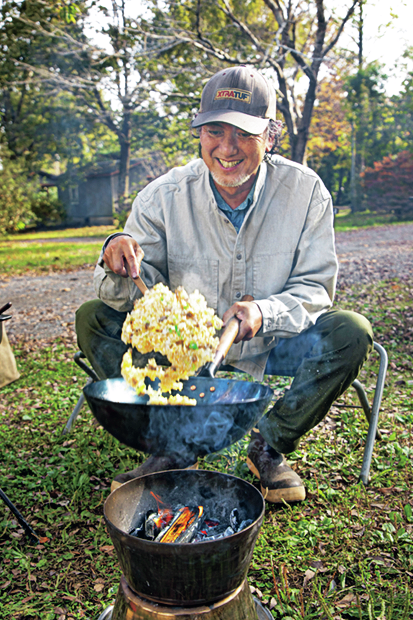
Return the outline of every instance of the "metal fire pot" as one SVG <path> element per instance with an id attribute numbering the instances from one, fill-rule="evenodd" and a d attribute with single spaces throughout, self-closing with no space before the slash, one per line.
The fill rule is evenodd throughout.
<path id="1" fill-rule="evenodd" d="M 129 481 L 110 494 L 104 505 L 104 515 L 108 531 L 114 545 L 127 585 L 136 595 L 156 604 L 182 607 L 210 605 L 231 596 L 245 581 L 257 537 L 262 524 L 265 504 L 261 493 L 249 483 L 233 476 L 216 472 L 197 470 L 175 470 L 151 474 Z M 241 531 L 222 539 L 192 543 L 161 543 L 133 537 L 128 534 L 149 509 L 156 510 L 157 504 L 151 492 L 155 493 L 164 502 L 171 505 L 203 505 L 206 512 L 225 521 L 234 507 L 238 509 L 241 519 L 252 519 L 252 524 Z"/>

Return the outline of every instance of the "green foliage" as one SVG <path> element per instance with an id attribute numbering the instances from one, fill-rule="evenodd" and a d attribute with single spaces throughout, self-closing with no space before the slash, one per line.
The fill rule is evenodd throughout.
<path id="1" fill-rule="evenodd" d="M 0 196 L 0 236 L 22 230 L 28 225 L 34 225 L 43 223 L 60 222 L 64 215 L 64 210 L 58 198 L 45 190 L 41 191 L 38 183 L 28 171 L 26 161 L 12 159 L 4 148 L 0 162 L 0 185 L 2 189 Z"/>
<path id="2" fill-rule="evenodd" d="M 334 225 L 335 230 L 343 232 L 350 230 L 355 230 L 361 228 L 382 226 L 396 223 L 398 220 L 394 213 L 378 213 L 372 210 L 368 209 L 361 212 L 351 212 L 351 208 L 349 208 L 338 211 L 340 212 L 335 216 Z"/>
<path id="3" fill-rule="evenodd" d="M 364 195 L 366 184 L 360 176 L 365 168 L 373 168 L 386 158 L 395 158 L 402 150 L 412 150 L 413 120 L 413 83 L 412 74 L 407 71 L 402 90 L 398 95 L 389 98 L 385 92 L 386 76 L 378 63 L 374 62 L 366 65 L 354 73 L 350 64 L 345 64 L 336 75 L 329 76 L 319 86 L 312 125 L 312 130 L 308 145 L 308 164 L 319 173 L 332 195 L 336 206 L 350 204 L 357 209 L 383 210 L 376 207 L 375 201 L 377 197 L 370 192 Z M 353 188 L 351 174 L 352 160 L 354 167 Z"/>
<path id="4" fill-rule="evenodd" d="M 153 60 L 151 68 L 157 78 L 167 73 L 173 87 L 167 100 L 175 101 L 180 113 L 190 119 L 199 106 L 200 94 L 205 83 L 216 71 L 232 65 L 250 64 L 264 71 L 277 90 L 279 111 L 284 117 L 289 139 L 290 157 L 295 161 L 302 162 L 312 113 L 319 70 L 329 44 L 333 45 L 340 30 L 340 23 L 344 27 L 349 14 L 345 17 L 346 11 L 327 8 L 325 2 L 267 2 L 263 0 L 222 2 L 218 0 L 181 0 L 177 2 L 160 2 L 153 0 L 152 18 L 141 21 L 141 27 L 147 35 L 147 53 Z M 310 79 L 300 83 L 307 85 L 305 94 L 296 97 L 294 84 L 305 75 Z"/>
<path id="5" fill-rule="evenodd" d="M 332 195 L 335 207 L 346 203 L 349 198 L 349 189 L 351 162 L 351 124 L 345 109 L 346 92 L 343 79 L 337 75 L 332 75 L 321 81 L 317 93 L 317 99 L 314 109 L 308 146 L 307 161 L 308 165 L 318 173 Z"/>
<path id="6" fill-rule="evenodd" d="M 53 193 L 45 189 L 37 192 L 31 197 L 31 210 L 34 215 L 36 225 L 37 224 L 43 224 L 58 223 L 65 219 L 65 210 L 62 204 Z"/>
<path id="7" fill-rule="evenodd" d="M 60 15 L 60 8 L 65 9 L 66 3 L 53 3 L 34 0 L 30 2 L 2 2 L 0 24 L 0 44 L 2 52 L 0 56 L 0 115 L 2 131 L 2 140 L 16 157 L 24 157 L 29 163 L 37 162 L 47 155 L 53 156 L 59 150 L 62 159 L 66 151 L 79 146 L 77 138 L 81 127 L 85 130 L 86 116 L 82 117 L 73 105 L 73 99 L 63 91 L 57 92 L 51 83 L 49 69 L 53 66 L 58 74 L 69 64 L 69 56 L 67 48 L 58 50 L 55 39 L 50 33 L 53 28 L 63 27 L 75 34 L 76 26 L 69 26 Z M 72 64 L 72 71 L 77 73 L 76 63 Z"/>
<path id="8" fill-rule="evenodd" d="M 31 198 L 34 197 L 37 188 L 34 182 L 28 180 L 26 168 L 23 163 L 11 159 L 6 155 L 1 158 L 0 165 L 0 184 L 1 188 L 0 197 L 0 235 L 24 229 L 34 218 L 34 214 L 31 208 Z"/>
<path id="9" fill-rule="evenodd" d="M 100 226 L 81 229 L 47 230 L 36 232 L 25 232 L 9 236 L 0 242 L 0 276 L 9 276 L 23 274 L 29 272 L 36 272 L 41 273 L 80 268 L 86 265 L 90 266 L 95 264 L 105 238 L 117 230 L 112 226 Z M 56 243 L 55 239 L 63 240 Z M 87 239 L 93 237 L 92 241 Z M 49 239 L 48 243 L 44 242 Z"/>
<path id="10" fill-rule="evenodd" d="M 356 156 L 359 156 L 363 166 L 371 166 L 376 161 L 387 155 L 394 135 L 391 126 L 387 121 L 390 112 L 389 103 L 385 95 L 384 85 L 387 77 L 383 72 L 383 68 L 376 62 L 371 62 L 351 76 L 350 74 L 345 81 L 346 94 L 346 104 L 348 117 L 352 124 L 356 135 Z"/>

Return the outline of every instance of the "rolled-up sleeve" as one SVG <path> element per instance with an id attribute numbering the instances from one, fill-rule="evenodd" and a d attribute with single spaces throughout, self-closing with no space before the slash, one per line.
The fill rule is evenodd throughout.
<path id="1" fill-rule="evenodd" d="M 145 257 L 141 264 L 141 276 L 149 289 L 159 282 L 167 283 L 163 273 L 166 269 L 165 238 L 160 217 L 155 213 L 149 213 L 151 207 L 138 195 L 133 204 L 131 213 L 125 225 L 124 233 L 134 238 L 144 251 Z M 102 260 L 102 252 L 94 273 L 94 286 L 96 295 L 105 303 L 116 310 L 124 312 L 132 310 L 134 301 L 142 295 L 138 288 L 130 278 L 125 278 L 112 272 Z"/>

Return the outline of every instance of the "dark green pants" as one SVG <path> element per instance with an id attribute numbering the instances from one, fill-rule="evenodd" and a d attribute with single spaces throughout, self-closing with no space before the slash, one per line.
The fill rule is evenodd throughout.
<path id="1" fill-rule="evenodd" d="M 292 385 L 260 421 L 258 426 L 266 441 L 279 452 L 288 453 L 295 450 L 301 437 L 320 422 L 328 412 L 332 404 L 356 379 L 373 345 L 373 336 L 370 323 L 362 316 L 357 313 L 339 310 L 331 310 L 319 317 L 315 325 L 304 332 L 289 339 L 282 339 L 270 354 L 265 371 L 268 375 L 285 375 L 294 377 Z M 76 329 L 79 346 L 100 378 L 120 377 L 120 365 L 122 357 L 128 348 L 120 339 L 122 326 L 127 314 L 115 311 L 99 300 L 93 300 L 82 305 L 76 313 Z M 134 351 L 134 365 L 143 366 L 150 357 L 155 357 L 158 363 L 166 363 L 166 358 L 154 353 L 142 355 Z"/>

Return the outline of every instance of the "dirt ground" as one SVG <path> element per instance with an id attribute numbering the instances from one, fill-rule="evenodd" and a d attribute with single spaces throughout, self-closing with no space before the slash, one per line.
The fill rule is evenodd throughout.
<path id="1" fill-rule="evenodd" d="M 12 342 L 22 337 L 35 340 L 50 340 L 62 335 L 74 339 L 74 319 L 76 309 L 84 302 L 95 297 L 93 286 L 93 266 L 75 271 L 63 272 L 40 276 L 21 276 L 6 280 L 0 278 L 0 307 L 9 300 L 13 305 L 10 311 L 12 319 L 6 323 L 7 334 Z M 339 290 L 358 282 L 368 283 L 398 277 L 402 280 L 413 277 L 413 224 L 364 229 L 336 234 L 336 244 L 340 267 L 338 283 Z"/>

